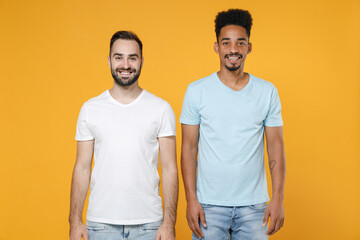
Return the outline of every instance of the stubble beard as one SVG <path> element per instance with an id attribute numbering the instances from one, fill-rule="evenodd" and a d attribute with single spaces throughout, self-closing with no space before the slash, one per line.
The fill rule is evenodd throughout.
<path id="1" fill-rule="evenodd" d="M 138 71 L 136 69 L 132 68 L 125 69 L 123 68 L 117 68 L 115 69 L 111 68 L 111 73 L 114 80 L 116 84 L 120 85 L 121 86 L 126 87 L 130 86 L 135 83 L 138 79 L 140 75 L 142 66 L 141 65 Z M 131 77 L 126 78 L 128 79 L 123 79 L 117 76 L 117 72 L 120 70 L 129 70 L 133 71 L 134 75 L 131 79 Z"/>

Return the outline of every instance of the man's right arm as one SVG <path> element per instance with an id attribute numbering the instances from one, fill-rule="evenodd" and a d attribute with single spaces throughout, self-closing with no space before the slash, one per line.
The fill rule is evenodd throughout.
<path id="1" fill-rule="evenodd" d="M 80 240 L 84 237 L 84 240 L 88 240 L 87 231 L 82 221 L 82 213 L 84 204 L 88 190 L 90 180 L 91 170 L 91 166 L 94 148 L 94 140 L 88 141 L 77 141 L 77 152 L 76 161 L 73 173 L 72 180 L 71 190 L 70 209 L 69 221 L 70 225 L 70 240 Z"/>
<path id="2" fill-rule="evenodd" d="M 197 235 L 200 239 L 203 235 L 199 225 L 199 217 L 203 226 L 206 227 L 205 215 L 201 205 L 198 201 L 196 195 L 196 170 L 198 149 L 199 131 L 199 125 L 188 125 L 182 124 L 182 141 L 181 164 L 182 174 L 183 178 L 186 196 L 187 204 L 187 213 L 186 215 L 189 227 L 193 232 L 196 236 Z"/>

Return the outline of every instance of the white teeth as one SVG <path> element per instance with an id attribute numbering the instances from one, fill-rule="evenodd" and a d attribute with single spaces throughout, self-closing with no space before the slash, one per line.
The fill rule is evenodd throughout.
<path id="1" fill-rule="evenodd" d="M 230 60 L 234 60 L 238 59 L 238 57 L 229 57 Z"/>

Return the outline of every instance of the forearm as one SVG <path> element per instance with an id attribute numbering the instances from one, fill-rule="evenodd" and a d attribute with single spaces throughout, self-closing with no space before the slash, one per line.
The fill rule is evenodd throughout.
<path id="1" fill-rule="evenodd" d="M 163 186 L 164 208 L 164 217 L 163 222 L 172 226 L 175 226 L 176 218 L 177 207 L 178 197 L 178 175 L 177 168 L 176 166 L 171 169 L 162 169 Z"/>
<path id="2" fill-rule="evenodd" d="M 176 140 L 175 136 L 170 136 L 168 137 L 163 137 L 159 138 L 160 153 L 162 173 L 163 194 L 164 202 L 164 215 L 163 224 L 164 224 L 171 228 L 174 228 L 176 220 L 176 216 L 178 196 L 178 176 L 176 156 Z"/>
<path id="3" fill-rule="evenodd" d="M 184 185 L 185 188 L 186 200 L 189 201 L 197 199 L 196 194 L 196 169 L 197 157 L 198 149 L 197 145 L 192 147 L 187 145 L 183 144 L 182 148 L 181 161 L 181 166 Z"/>
<path id="4" fill-rule="evenodd" d="M 284 144 L 282 140 L 279 140 L 272 143 L 268 144 L 268 153 L 269 165 L 272 183 L 272 197 L 273 199 L 277 199 L 282 201 L 284 198 L 285 175 L 286 169 L 286 163 L 284 149 Z"/>
<path id="5" fill-rule="evenodd" d="M 70 225 L 82 222 L 82 216 L 83 208 L 86 197 L 88 190 L 90 179 L 91 170 L 90 169 L 81 169 L 80 167 L 76 166 L 75 166 L 73 174 L 71 189 L 70 208 L 70 212 L 69 219 Z"/>

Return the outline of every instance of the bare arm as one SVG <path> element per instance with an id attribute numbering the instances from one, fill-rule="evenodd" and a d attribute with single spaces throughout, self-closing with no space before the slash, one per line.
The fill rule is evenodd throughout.
<path id="1" fill-rule="evenodd" d="M 162 173 L 163 194 L 164 200 L 164 217 L 163 222 L 158 231 L 156 236 L 156 240 L 175 240 L 175 227 L 177 206 L 178 196 L 178 175 L 176 157 L 176 136 L 172 136 L 168 137 L 159 137 L 160 153 Z"/>
<path id="2" fill-rule="evenodd" d="M 84 203 L 88 190 L 90 179 L 91 169 L 91 165 L 93 153 L 94 145 L 94 140 L 89 141 L 78 141 L 77 146 L 77 152 L 76 161 L 73 173 L 72 180 L 71 190 L 70 209 L 69 224 L 70 222 L 70 240 L 81 240 L 81 236 L 86 240 L 88 239 L 86 228 L 82 222 L 82 215 Z"/>
<path id="3" fill-rule="evenodd" d="M 271 235 L 278 231 L 283 225 L 284 221 L 284 213 L 283 202 L 284 196 L 285 174 L 286 165 L 284 148 L 283 135 L 283 127 L 265 127 L 265 132 L 267 144 L 267 148 L 272 184 L 272 198 L 266 210 L 264 220 L 264 224 L 268 223 L 269 216 L 271 219 L 271 224 L 267 232 L 268 235 Z"/>
<path id="4" fill-rule="evenodd" d="M 200 238 L 203 234 L 200 228 L 199 223 L 199 217 L 203 226 L 206 227 L 206 223 L 203 209 L 197 199 L 196 194 L 196 175 L 197 157 L 198 151 L 199 129 L 199 125 L 188 125 L 182 124 L 182 141 L 181 164 L 182 174 L 183 178 L 186 196 L 187 204 L 187 218 L 188 224 L 191 230 Z"/>

